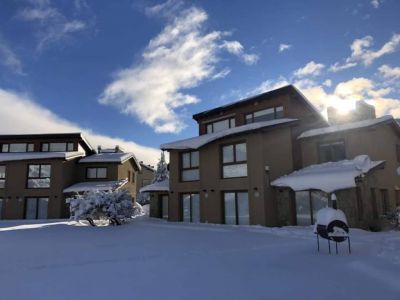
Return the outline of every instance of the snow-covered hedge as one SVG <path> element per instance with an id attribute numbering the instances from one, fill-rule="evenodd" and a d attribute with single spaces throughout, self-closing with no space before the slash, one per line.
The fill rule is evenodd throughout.
<path id="1" fill-rule="evenodd" d="M 393 226 L 393 229 L 397 229 L 400 230 L 400 206 L 398 207 L 396 207 L 394 211 L 388 212 L 387 212 L 383 215 L 384 219 L 388 220 Z"/>
<path id="2" fill-rule="evenodd" d="M 132 199 L 128 191 L 124 190 L 120 190 L 116 191 L 91 191 L 81 195 L 78 194 L 66 200 L 70 205 L 70 212 L 71 218 L 77 221 L 85 219 L 90 220 L 108 220 L 112 223 L 120 224 L 120 221 L 131 217 L 133 213 Z"/>

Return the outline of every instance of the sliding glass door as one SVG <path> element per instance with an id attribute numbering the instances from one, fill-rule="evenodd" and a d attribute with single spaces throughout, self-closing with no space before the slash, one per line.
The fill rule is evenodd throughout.
<path id="1" fill-rule="evenodd" d="M 321 209 L 328 206 L 328 198 L 326 193 L 319 191 L 301 191 L 296 193 L 296 213 L 297 225 L 305 226 L 313 224 L 316 222 L 317 212 Z"/>
<path id="2" fill-rule="evenodd" d="M 168 195 L 162 195 L 161 198 L 162 214 L 162 218 L 164 219 L 168 219 L 168 208 L 169 210 L 168 201 Z"/>
<path id="3" fill-rule="evenodd" d="M 38 198 L 28 197 L 30 198 L 26 198 L 25 209 L 25 218 L 28 219 L 47 219 L 48 213 L 48 203 L 49 199 L 46 197 L 42 197 Z"/>
<path id="4" fill-rule="evenodd" d="M 224 210 L 225 224 L 242 225 L 246 225 L 250 224 L 249 208 L 248 193 L 246 192 L 226 192 L 223 194 L 224 202 Z"/>
<path id="5" fill-rule="evenodd" d="M 183 194 L 182 197 L 182 218 L 184 222 L 190 222 L 199 223 L 200 221 L 200 197 L 198 193 L 193 193 L 189 194 Z"/>

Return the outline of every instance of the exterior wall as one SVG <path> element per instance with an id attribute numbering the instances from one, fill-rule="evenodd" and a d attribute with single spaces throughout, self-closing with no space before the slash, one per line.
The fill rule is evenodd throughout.
<path id="1" fill-rule="evenodd" d="M 25 210 L 25 198 L 30 197 L 49 197 L 48 210 L 48 218 L 56 218 L 65 217 L 65 206 L 64 197 L 62 192 L 64 188 L 68 186 L 73 179 L 74 174 L 73 167 L 76 161 L 70 161 L 66 162 L 62 160 L 40 160 L 8 162 L 1 164 L 6 166 L 6 179 L 5 188 L 0 190 L 0 197 L 4 198 L 3 217 L 5 219 L 20 219 L 24 218 Z M 27 189 L 28 164 L 51 164 L 51 181 L 50 188 L 40 189 Z"/>
<path id="2" fill-rule="evenodd" d="M 141 171 L 136 173 L 135 180 L 136 195 L 138 195 L 141 188 L 148 184 L 150 184 L 146 182 L 150 182 L 153 180 L 155 172 L 151 170 L 146 167 L 142 166 Z"/>
<path id="3" fill-rule="evenodd" d="M 162 212 L 161 210 L 162 208 L 160 204 L 161 202 L 161 197 L 164 195 L 168 195 L 167 193 L 163 192 L 151 192 L 150 195 L 150 214 L 149 212 L 150 217 L 159 218 L 163 217 L 162 216 Z M 171 207 L 169 203 L 169 212 L 171 209 Z"/>
<path id="4" fill-rule="evenodd" d="M 355 189 L 348 191 L 337 192 L 339 200 L 338 204 L 342 207 L 347 215 L 352 220 L 349 224 L 359 227 L 370 228 L 378 228 L 382 226 L 382 222 L 372 218 L 371 193 L 371 188 L 376 189 L 376 198 L 379 216 L 383 213 L 383 207 L 381 190 L 388 190 L 389 208 L 394 209 L 396 202 L 396 193 L 400 188 L 400 178 L 397 174 L 397 169 L 399 165 L 396 154 L 396 145 L 400 145 L 400 139 L 390 124 L 373 127 L 321 136 L 306 138 L 301 141 L 303 152 L 303 158 L 304 166 L 319 163 L 318 144 L 322 142 L 340 140 L 344 140 L 347 159 L 353 159 L 356 155 L 368 154 L 372 160 L 385 160 L 385 169 L 372 171 L 369 176 L 365 177 L 362 183 L 359 184 L 363 206 L 363 221 L 359 221 L 356 203 L 357 199 Z"/>
<path id="5" fill-rule="evenodd" d="M 181 194 L 186 193 L 200 193 L 200 214 L 201 222 L 220 223 L 224 222 L 222 193 L 230 191 L 248 191 L 249 197 L 250 220 L 251 224 L 257 224 L 273 226 L 277 224 L 277 211 L 272 189 L 268 183 L 278 177 L 293 171 L 291 140 L 292 133 L 290 127 L 281 127 L 228 138 L 208 144 L 200 149 L 200 180 L 193 182 L 180 182 L 180 151 L 170 151 L 170 192 L 169 197 L 170 213 L 169 218 L 173 221 L 181 221 Z M 247 142 L 247 155 L 248 177 L 242 178 L 222 179 L 221 150 L 222 145 L 243 141 Z M 271 171 L 264 171 L 267 165 Z"/>
<path id="6" fill-rule="evenodd" d="M 134 165 L 131 159 L 122 164 L 118 165 L 118 175 L 116 179 L 116 180 L 120 180 L 127 179 L 128 177 L 128 172 L 130 172 L 130 180 L 123 188 L 127 189 L 133 198 L 133 201 L 135 201 L 137 196 L 135 179 L 136 177 L 137 170 L 134 166 Z"/>

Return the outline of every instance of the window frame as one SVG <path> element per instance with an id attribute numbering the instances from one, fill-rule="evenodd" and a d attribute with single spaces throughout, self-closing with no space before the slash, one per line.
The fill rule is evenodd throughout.
<path id="1" fill-rule="evenodd" d="M 249 220 L 249 226 L 251 223 L 251 218 L 250 199 L 250 195 L 249 190 L 223 190 L 225 191 L 221 191 L 222 207 L 222 216 L 223 224 L 227 224 L 226 222 L 226 218 L 225 211 L 226 213 L 225 206 L 225 193 L 234 193 L 235 195 L 235 225 L 240 225 L 239 222 L 239 214 L 238 197 L 238 193 L 247 193 L 248 200 Z"/>
<path id="2" fill-rule="evenodd" d="M 220 147 L 220 169 L 221 169 L 220 174 L 220 178 L 223 179 L 248 178 L 248 171 L 247 169 L 247 175 L 245 176 L 231 177 L 224 177 L 224 166 L 246 164 L 246 169 L 248 166 L 247 148 L 247 144 L 246 140 L 242 140 L 232 143 L 222 144 Z M 236 146 L 239 144 L 245 144 L 246 146 L 246 160 L 242 161 L 237 161 L 236 156 Z M 224 147 L 230 147 L 228 146 L 233 146 L 233 160 L 232 162 L 224 163 L 223 158 L 223 151 Z"/>
<path id="3" fill-rule="evenodd" d="M 344 139 L 335 139 L 337 140 L 321 141 L 317 143 L 318 162 L 321 163 L 331 162 L 335 162 L 346 159 L 346 144 Z M 343 146 L 344 156 L 342 159 L 336 160 L 332 160 L 332 145 L 337 144 L 342 142 Z M 321 149 L 321 145 L 329 145 L 329 152 L 330 158 L 331 160 L 326 161 L 322 160 L 322 157 L 320 149 Z"/>
<path id="4" fill-rule="evenodd" d="M 40 164 L 34 163 L 36 164 L 28 164 L 27 169 L 27 174 L 26 178 L 27 178 L 26 184 L 26 188 L 29 189 L 35 189 L 33 190 L 42 189 L 47 189 L 51 188 L 51 181 L 52 169 L 52 165 L 48 163 L 44 164 Z M 36 179 L 49 179 L 49 186 L 47 187 L 29 187 L 29 180 L 33 180 Z M 39 166 L 39 176 L 37 177 L 30 177 L 29 174 L 30 166 Z M 49 177 L 43 177 L 41 176 L 42 170 L 42 166 L 49 166 L 50 168 L 50 173 Z"/>
<path id="5" fill-rule="evenodd" d="M 199 181 L 200 179 L 200 151 L 198 150 L 194 150 L 196 151 L 185 151 L 180 153 L 180 182 L 192 182 Z M 183 173 L 184 171 L 188 171 L 191 170 L 198 170 L 199 174 L 199 178 L 194 180 L 183 180 Z M 198 164 L 196 167 L 192 167 L 192 153 L 194 152 L 198 152 Z M 184 166 L 183 162 L 183 158 L 185 154 L 189 154 L 189 163 L 190 167 L 186 168 Z"/>
<path id="6" fill-rule="evenodd" d="M 24 142 L 20 143 L 2 143 L 0 148 L 0 152 L 3 153 L 27 153 L 34 152 L 35 148 L 35 144 L 33 143 Z M 11 147 L 12 144 L 18 144 L 25 145 L 25 151 L 13 152 L 10 151 Z M 7 151 L 3 151 L 3 146 L 7 145 Z M 33 145 L 33 147 L 32 151 L 29 151 L 29 146 L 32 145 Z"/>
<path id="7" fill-rule="evenodd" d="M 107 179 L 108 177 L 108 167 L 86 167 L 86 179 Z M 105 177 L 98 177 L 98 169 L 104 169 L 106 170 Z M 94 177 L 89 177 L 88 174 L 90 169 L 95 169 L 96 171 L 96 176 Z"/>
<path id="8" fill-rule="evenodd" d="M 214 128 L 214 123 L 216 123 L 228 120 L 229 126 L 227 129 L 233 128 L 236 127 L 236 120 L 235 116 L 231 116 L 231 117 L 224 118 L 219 120 L 211 121 L 204 124 L 205 126 L 205 133 L 208 134 L 215 133 Z M 208 126 L 210 126 L 211 124 L 212 132 L 208 132 Z M 234 126 L 231 125 L 233 124 Z"/>
<path id="9" fill-rule="evenodd" d="M 27 207 L 27 200 L 30 199 L 35 199 L 36 201 L 36 210 L 35 219 L 30 219 L 33 220 L 44 220 L 48 219 L 48 213 L 50 198 L 49 196 L 26 196 L 28 197 L 24 197 L 24 218 L 26 221 L 27 213 L 26 209 Z M 39 199 L 47 199 L 47 218 L 45 219 L 40 219 L 38 218 L 39 210 Z"/>
<path id="10" fill-rule="evenodd" d="M 76 143 L 72 141 L 69 141 L 65 142 L 42 142 L 40 146 L 40 152 L 72 152 L 76 151 Z M 52 144 L 65 144 L 65 151 L 51 151 L 50 149 L 50 145 Z M 73 145 L 72 150 L 68 150 L 71 143 Z M 47 145 L 47 150 L 43 150 L 43 146 L 46 145 Z"/>
<path id="11" fill-rule="evenodd" d="M 180 216 L 181 222 L 184 222 L 184 203 L 183 203 L 185 194 L 186 195 L 189 195 L 190 201 L 190 221 L 187 223 L 194 223 L 193 220 L 193 195 L 198 195 L 199 201 L 199 223 L 201 223 L 201 197 L 200 192 L 184 192 L 180 194 L 180 205 L 181 207 L 180 212 Z M 169 198 L 168 201 L 168 206 L 170 205 L 169 202 Z"/>
<path id="12" fill-rule="evenodd" d="M 284 105 L 278 105 L 276 106 L 268 107 L 254 111 L 247 113 L 244 114 L 244 123 L 247 124 L 255 123 L 254 118 L 254 114 L 258 112 L 260 112 L 264 110 L 273 109 L 273 120 L 278 119 L 277 116 L 277 110 L 278 108 L 282 108 L 283 116 L 281 117 L 284 117 L 285 112 Z M 251 122 L 248 122 L 247 120 L 247 116 L 251 116 Z"/>

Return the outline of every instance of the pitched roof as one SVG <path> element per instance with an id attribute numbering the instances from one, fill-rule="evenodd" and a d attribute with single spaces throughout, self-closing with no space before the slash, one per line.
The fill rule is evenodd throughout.
<path id="1" fill-rule="evenodd" d="M 300 191 L 314 189 L 324 191 L 328 193 L 338 190 L 356 187 L 355 178 L 370 171 L 383 164 L 385 161 L 371 161 L 368 155 L 360 155 L 351 160 L 345 160 L 312 165 L 294 172 L 288 175 L 283 176 L 271 182 L 271 186 L 280 187 L 289 187 L 295 191 Z"/>
<path id="2" fill-rule="evenodd" d="M 124 179 L 124 180 L 113 181 L 109 181 L 87 182 L 83 182 L 74 184 L 68 187 L 63 190 L 63 193 L 75 193 L 93 191 L 109 191 L 118 189 L 124 186 L 128 181 L 128 179 Z"/>
<path id="3" fill-rule="evenodd" d="M 134 154 L 130 152 L 125 153 L 121 152 L 113 153 L 105 152 L 107 153 L 98 153 L 88 156 L 85 157 L 80 160 L 79 163 L 117 163 L 122 164 L 132 158 L 140 171 L 141 167 L 136 158 Z"/>
<path id="4" fill-rule="evenodd" d="M 258 122 L 236 127 L 217 132 L 216 133 L 206 134 L 191 138 L 163 144 L 159 147 L 163 150 L 171 150 L 173 149 L 178 150 L 193 149 L 197 149 L 207 144 L 220 139 L 237 134 L 249 132 L 268 127 L 271 127 L 284 124 L 289 124 L 297 121 L 297 119 L 277 119 L 268 121 Z"/>
<path id="5" fill-rule="evenodd" d="M 0 162 L 12 161 L 29 160 L 51 159 L 60 158 L 66 160 L 70 160 L 74 158 L 81 157 L 85 155 L 85 153 L 81 153 L 81 152 L 76 151 L 74 152 L 34 152 L 12 153 L 0 153 Z"/>
<path id="6" fill-rule="evenodd" d="M 148 185 L 145 186 L 140 189 L 139 192 L 143 193 L 144 192 L 152 192 L 163 191 L 168 192 L 169 190 L 169 179 L 166 179 L 166 180 Z"/>
<path id="7" fill-rule="evenodd" d="M 226 111 L 228 109 L 250 104 L 254 102 L 263 101 L 275 97 L 282 95 L 293 93 L 297 94 L 300 98 L 310 110 L 314 111 L 326 124 L 327 122 L 316 108 L 295 86 L 291 85 L 286 85 L 286 86 L 253 96 L 222 106 L 218 107 L 198 113 L 193 115 L 193 119 L 198 120 L 199 118 L 217 114 L 222 111 Z"/>
<path id="8" fill-rule="evenodd" d="M 390 123 L 395 123 L 397 127 L 398 125 L 390 114 L 379 118 L 360 121 L 331 126 L 316 129 L 312 129 L 304 132 L 297 138 L 299 139 L 322 135 L 335 133 L 350 130 L 369 127 L 374 125 Z"/>

